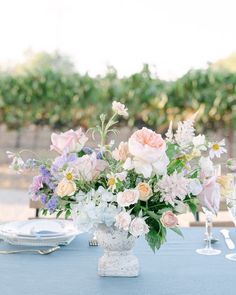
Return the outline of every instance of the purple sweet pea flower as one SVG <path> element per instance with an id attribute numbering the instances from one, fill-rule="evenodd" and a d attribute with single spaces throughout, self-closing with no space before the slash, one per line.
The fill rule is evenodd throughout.
<path id="1" fill-rule="evenodd" d="M 46 207 L 49 211 L 50 214 L 54 213 L 57 207 L 58 202 L 58 198 L 56 196 L 52 196 L 52 197 L 48 202 L 46 205 Z"/>
<path id="2" fill-rule="evenodd" d="M 93 149 L 92 149 L 89 147 L 84 147 L 82 150 L 84 153 L 89 155 L 93 153 Z"/>
<path id="3" fill-rule="evenodd" d="M 76 154 L 74 153 L 67 155 L 67 161 L 70 162 L 75 162 L 78 158 Z"/>
<path id="4" fill-rule="evenodd" d="M 46 205 L 47 198 L 46 194 L 42 193 L 41 195 L 40 193 L 40 200 L 43 205 Z"/>
<path id="5" fill-rule="evenodd" d="M 29 192 L 31 195 L 32 200 L 37 200 L 38 198 L 37 194 L 39 190 L 43 187 L 43 179 L 42 175 L 38 175 L 33 178 L 33 181 L 29 189 Z"/>

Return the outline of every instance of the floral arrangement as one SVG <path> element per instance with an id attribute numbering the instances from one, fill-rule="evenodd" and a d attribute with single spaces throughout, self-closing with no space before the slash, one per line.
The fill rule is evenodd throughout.
<path id="1" fill-rule="evenodd" d="M 160 247 L 166 240 L 166 232 L 168 228 L 181 235 L 181 231 L 178 227 L 178 215 L 186 212 L 188 208 L 195 212 L 199 202 L 213 212 L 218 212 L 221 185 L 225 185 L 226 180 L 222 178 L 218 181 L 213 172 L 213 159 L 219 157 L 226 152 L 224 140 L 217 142 L 208 142 L 204 135 L 195 135 L 194 122 L 196 115 L 186 121 L 178 123 L 177 130 L 173 132 L 171 123 L 164 139 L 161 135 L 145 127 L 134 132 L 127 142 L 122 142 L 114 148 L 114 142 L 107 143 L 108 134 L 117 132 L 114 128 L 119 116 L 128 117 L 128 111 L 124 105 L 119 102 L 114 101 L 112 105 L 113 115 L 109 119 L 103 113 L 100 117 L 101 124 L 92 129 L 93 134 L 99 133 L 101 142 L 93 149 L 85 145 L 88 139 L 85 133 L 80 129 L 76 131 L 70 130 L 61 134 L 52 133 L 51 138 L 51 149 L 59 154 L 54 160 L 27 159 L 25 162 L 20 154 L 7 153 L 12 160 L 11 167 L 19 172 L 28 169 L 39 169 L 39 174 L 35 176 L 29 190 L 32 199 L 41 201 L 44 206 L 43 213 L 57 213 L 57 217 L 64 213 L 67 218 L 76 211 L 78 225 L 81 230 L 88 231 L 94 229 L 100 224 L 120 229 L 135 237 L 145 235 L 147 242 L 154 251 Z"/>

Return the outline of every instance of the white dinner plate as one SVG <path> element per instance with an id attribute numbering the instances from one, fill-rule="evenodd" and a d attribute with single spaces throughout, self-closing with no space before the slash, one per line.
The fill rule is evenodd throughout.
<path id="1" fill-rule="evenodd" d="M 0 226 L 0 237 L 10 244 L 20 245 L 39 246 L 47 246 L 64 245 L 68 244 L 80 233 L 74 225 L 72 221 L 65 220 L 43 219 L 33 219 L 35 220 L 19 221 L 11 222 L 1 225 Z"/>

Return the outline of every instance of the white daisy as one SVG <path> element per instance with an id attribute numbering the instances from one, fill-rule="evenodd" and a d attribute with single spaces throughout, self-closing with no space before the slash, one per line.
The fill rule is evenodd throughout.
<path id="1" fill-rule="evenodd" d="M 225 141 L 224 139 L 219 142 L 214 142 L 209 144 L 210 149 L 209 154 L 210 158 L 214 158 L 215 157 L 219 158 L 222 156 L 220 155 L 227 152 L 227 151 L 224 146 L 225 146 Z"/>

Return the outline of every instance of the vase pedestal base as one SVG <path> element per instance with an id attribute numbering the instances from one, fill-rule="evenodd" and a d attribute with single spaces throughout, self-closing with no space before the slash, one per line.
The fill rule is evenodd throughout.
<path id="1" fill-rule="evenodd" d="M 133 255 L 131 251 L 105 251 L 104 255 L 99 259 L 98 266 L 98 274 L 101 276 L 127 277 L 137 277 L 139 274 L 139 262 L 137 258 Z"/>

